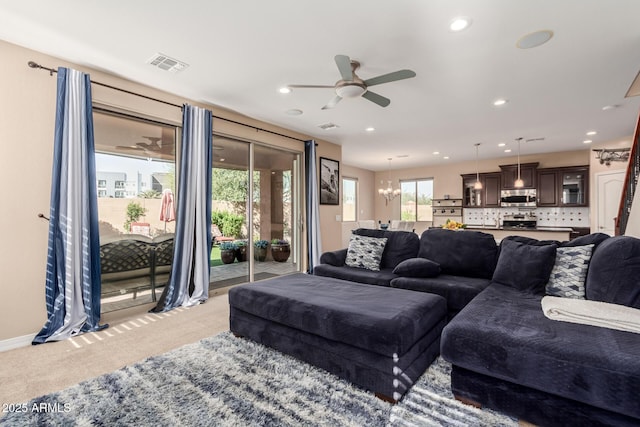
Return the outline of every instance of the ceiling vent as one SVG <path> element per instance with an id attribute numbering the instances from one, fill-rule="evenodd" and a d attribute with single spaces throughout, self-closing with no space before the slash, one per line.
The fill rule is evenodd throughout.
<path id="1" fill-rule="evenodd" d="M 174 73 L 181 71 L 188 67 L 189 65 L 183 62 L 179 61 L 161 53 L 157 53 L 146 62 L 161 69 L 167 71 Z"/>
<path id="2" fill-rule="evenodd" d="M 339 127 L 338 125 L 329 122 L 329 123 L 322 124 L 318 125 L 318 127 L 324 130 L 329 130 L 334 129 Z"/>

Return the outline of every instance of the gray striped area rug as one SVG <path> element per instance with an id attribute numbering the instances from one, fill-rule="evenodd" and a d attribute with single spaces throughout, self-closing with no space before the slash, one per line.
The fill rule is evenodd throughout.
<path id="1" fill-rule="evenodd" d="M 391 405 L 378 399 L 372 394 L 322 370 L 245 339 L 239 339 L 226 332 L 78 384 L 65 390 L 34 399 L 21 405 L 26 411 L 7 413 L 0 420 L 0 424 L 10 426 L 36 425 L 93 426 L 402 426 L 496 426 L 518 425 L 515 421 L 498 414 L 469 407 L 454 400 L 449 390 L 450 366 L 439 358 L 397 405 Z"/>

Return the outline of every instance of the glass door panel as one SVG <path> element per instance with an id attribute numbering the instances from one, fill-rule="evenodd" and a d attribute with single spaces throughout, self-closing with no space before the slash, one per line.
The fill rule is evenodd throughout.
<path id="1" fill-rule="evenodd" d="M 211 283 L 210 288 L 217 288 L 250 281 L 250 249 L 249 245 L 251 234 L 249 203 L 250 188 L 249 184 L 250 172 L 250 143 L 214 136 L 213 141 L 212 200 L 212 237 L 211 264 Z"/>

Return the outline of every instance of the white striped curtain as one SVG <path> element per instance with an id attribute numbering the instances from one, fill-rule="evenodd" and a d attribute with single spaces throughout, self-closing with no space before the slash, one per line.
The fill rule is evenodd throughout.
<path id="1" fill-rule="evenodd" d="M 177 200 L 176 229 L 174 249 L 174 258 L 170 278 L 156 307 L 150 311 L 157 312 L 168 311 L 175 307 L 196 305 L 208 299 L 210 272 L 211 226 L 212 132 L 212 112 L 195 106 L 183 105 L 183 118 Z"/>
<path id="2" fill-rule="evenodd" d="M 49 229 L 45 295 L 48 321 L 34 339 L 33 344 L 62 340 L 83 332 L 100 329 L 100 265 L 94 141 L 90 76 L 72 69 L 59 68 L 57 75 L 57 97 Z"/>
<path id="3" fill-rule="evenodd" d="M 317 165 L 316 144 L 314 140 L 305 141 L 305 167 L 306 197 L 307 235 L 308 265 L 307 272 L 313 274 L 313 268 L 318 265 L 322 249 L 319 221 L 319 190 Z"/>

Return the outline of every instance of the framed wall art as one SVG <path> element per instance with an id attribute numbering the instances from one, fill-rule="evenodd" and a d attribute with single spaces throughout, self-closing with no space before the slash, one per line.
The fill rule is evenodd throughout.
<path id="1" fill-rule="evenodd" d="M 322 157 L 320 157 L 320 204 L 331 205 L 339 205 L 339 190 L 340 186 L 339 163 L 338 161 Z"/>

